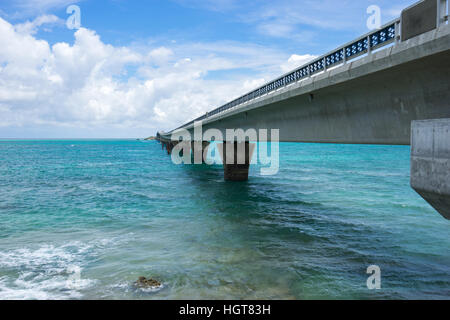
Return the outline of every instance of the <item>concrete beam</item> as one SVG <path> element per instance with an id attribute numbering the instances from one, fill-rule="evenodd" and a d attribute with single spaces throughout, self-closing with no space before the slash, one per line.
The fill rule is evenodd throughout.
<path id="1" fill-rule="evenodd" d="M 225 137 L 225 129 L 280 129 L 280 142 L 311 142 L 410 145 L 411 121 L 429 119 L 450 118 L 450 109 L 448 105 L 450 98 L 450 25 L 443 25 L 438 28 L 388 48 L 377 51 L 359 59 L 326 71 L 254 100 L 203 121 L 203 131 L 213 128 L 220 129 Z M 185 128 L 193 135 L 193 125 Z M 165 135 L 170 138 L 170 132 Z"/>
<path id="2" fill-rule="evenodd" d="M 450 220 L 450 119 L 439 119 L 437 120 L 414 121 L 412 124 L 411 153 L 411 187 L 418 193 L 445 218 Z"/>

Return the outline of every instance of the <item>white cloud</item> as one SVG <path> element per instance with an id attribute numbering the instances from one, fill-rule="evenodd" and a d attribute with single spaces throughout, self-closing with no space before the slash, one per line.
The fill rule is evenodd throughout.
<path id="1" fill-rule="evenodd" d="M 170 59 L 173 55 L 174 54 L 172 50 L 165 47 L 161 47 L 154 49 L 149 52 L 148 57 L 149 61 L 159 65 L 160 64 L 165 63 L 170 60 Z"/>
<path id="2" fill-rule="evenodd" d="M 25 23 L 17 24 L 15 27 L 16 31 L 23 33 L 35 34 L 42 25 L 49 24 L 58 24 L 62 25 L 64 22 L 63 20 L 59 18 L 54 15 L 41 15 L 33 20 L 24 22 Z"/>
<path id="3" fill-rule="evenodd" d="M 76 135 L 88 129 L 118 128 L 122 130 L 144 128 L 151 135 L 157 129 L 171 129 L 187 121 L 260 85 L 309 56 L 292 56 L 288 61 L 285 53 L 255 45 L 235 42 L 193 43 L 176 44 L 147 48 L 127 47 L 117 47 L 104 43 L 94 31 L 83 28 L 74 33 L 75 39 L 72 45 L 62 42 L 50 46 L 47 41 L 37 39 L 32 33 L 36 26 L 52 19 L 47 17 L 31 22 L 32 26 L 14 26 L 0 17 L 0 127 L 4 133 L 7 128 L 50 127 L 68 128 Z M 228 76 L 221 76 L 220 72 L 225 72 Z"/>
<path id="4" fill-rule="evenodd" d="M 318 56 L 310 55 L 311 54 L 301 55 L 293 54 L 288 60 L 288 61 L 282 64 L 281 68 L 284 74 L 299 67 L 303 65 L 316 58 Z"/>

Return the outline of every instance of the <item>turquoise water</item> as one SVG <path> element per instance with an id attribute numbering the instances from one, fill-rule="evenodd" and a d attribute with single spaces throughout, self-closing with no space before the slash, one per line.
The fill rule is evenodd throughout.
<path id="1" fill-rule="evenodd" d="M 280 172 L 277 176 L 261 177 L 257 166 L 252 167 L 249 181 L 242 183 L 224 182 L 222 166 L 175 166 L 157 142 L 125 141 L 0 141 L 0 299 L 284 299 L 417 299 L 450 298 L 450 223 L 437 213 L 409 187 L 409 148 L 396 146 L 327 145 L 284 143 L 280 145 Z M 367 290 L 367 267 L 373 263 L 381 268 L 381 290 Z M 140 276 L 152 277 L 163 282 L 163 288 L 147 291 L 134 288 L 132 284 Z M 73 278 L 77 269 L 81 277 Z"/>

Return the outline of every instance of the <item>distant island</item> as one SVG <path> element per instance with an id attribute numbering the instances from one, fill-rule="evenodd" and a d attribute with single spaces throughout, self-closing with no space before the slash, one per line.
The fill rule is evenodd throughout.
<path id="1" fill-rule="evenodd" d="M 150 141 L 156 140 L 156 137 L 152 136 L 147 138 L 146 138 L 143 140 Z"/>

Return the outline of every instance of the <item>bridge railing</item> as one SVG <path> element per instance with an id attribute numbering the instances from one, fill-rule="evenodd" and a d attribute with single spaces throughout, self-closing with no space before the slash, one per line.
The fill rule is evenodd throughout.
<path id="1" fill-rule="evenodd" d="M 173 131 L 192 125 L 195 121 L 200 121 L 219 114 L 258 98 L 269 94 L 297 82 L 314 76 L 329 69 L 346 63 L 364 54 L 369 53 L 379 48 L 384 47 L 392 43 L 396 43 L 401 41 L 400 32 L 401 34 L 401 18 L 397 18 L 380 27 L 379 29 L 372 31 L 354 40 L 311 61 L 252 91 L 205 114 L 198 118 L 186 123 Z M 443 16 L 441 8 L 441 14 L 444 21 L 448 21 L 448 15 Z M 443 3 L 447 4 L 447 0 L 438 0 Z"/>

